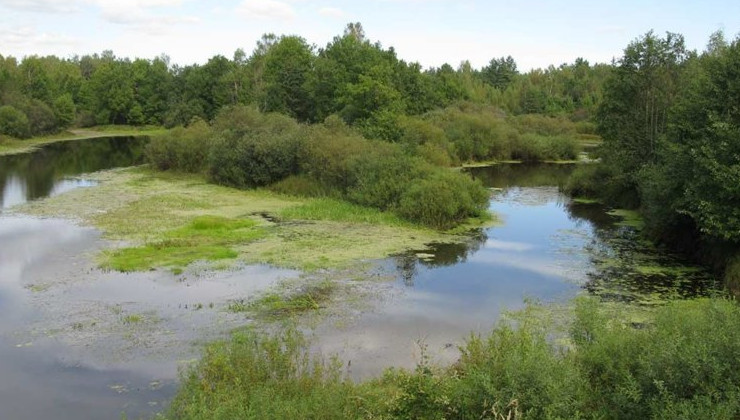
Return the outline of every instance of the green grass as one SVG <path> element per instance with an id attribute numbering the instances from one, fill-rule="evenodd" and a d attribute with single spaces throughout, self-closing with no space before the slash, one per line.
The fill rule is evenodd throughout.
<path id="1" fill-rule="evenodd" d="M 299 291 L 289 294 L 273 293 L 269 293 L 252 302 L 234 302 L 229 306 L 229 310 L 233 312 L 251 312 L 262 318 L 275 319 L 282 319 L 294 317 L 310 311 L 315 311 L 320 309 L 325 306 L 335 292 L 337 287 L 335 283 L 329 280 L 324 280 L 313 284 L 308 284 L 302 287 Z"/>
<path id="2" fill-rule="evenodd" d="M 258 227 L 256 221 L 249 219 L 231 219 L 215 216 L 198 216 L 186 226 L 167 232 L 163 235 L 165 239 L 142 246 L 125 248 L 108 252 L 102 266 L 124 272 L 133 271 L 142 271 L 160 267 L 169 268 L 175 272 L 182 272 L 183 268 L 195 261 L 201 260 L 214 261 L 237 258 L 239 254 L 233 247 L 246 244 L 265 236 L 264 230 Z"/>
<path id="3" fill-rule="evenodd" d="M 462 347 L 460 360 L 451 366 L 433 366 L 423 354 L 416 370 L 389 369 L 379 378 L 357 383 L 345 379 L 342 360 L 323 358 L 311 351 L 310 341 L 292 326 L 268 335 L 251 330 L 238 332 L 229 340 L 210 345 L 198 365 L 184 375 L 180 391 L 162 419 L 276 419 L 291 418 L 314 419 L 572 419 L 603 418 L 618 419 L 651 418 L 690 419 L 698 418 L 733 419 L 740 417 L 740 371 L 736 368 L 740 345 L 740 307 L 733 301 L 718 299 L 675 301 L 647 313 L 638 324 L 624 307 L 605 306 L 594 299 L 578 299 L 572 308 L 569 322 L 558 326 L 568 340 L 553 339 L 553 325 L 547 316 L 531 315 L 531 307 L 501 323 L 485 336 L 472 335 Z"/>
<path id="4" fill-rule="evenodd" d="M 401 226 L 409 227 L 414 225 L 389 212 L 384 212 L 377 209 L 357 205 L 345 201 L 327 198 L 321 198 L 319 199 L 314 199 L 305 204 L 284 209 L 279 213 L 279 217 L 284 219 L 301 220 L 325 220 L 343 222 L 362 223 L 376 225 Z"/>

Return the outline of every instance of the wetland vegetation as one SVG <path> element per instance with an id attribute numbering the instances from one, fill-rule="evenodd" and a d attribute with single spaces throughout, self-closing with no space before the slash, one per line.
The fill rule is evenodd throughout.
<path id="1" fill-rule="evenodd" d="M 217 55 L 203 65 L 172 68 L 163 57 L 152 60 L 116 58 L 111 52 L 67 60 L 52 57 L 0 58 L 0 154 L 18 153 L 55 140 L 97 136 L 93 131 L 58 132 L 70 128 L 114 123 L 115 134 L 150 133 L 145 150 L 132 142 L 118 151 L 123 163 L 107 165 L 60 160 L 52 167 L 34 161 L 56 145 L 35 154 L 1 157 L 0 188 L 16 169 L 34 173 L 18 211 L 35 216 L 71 218 L 99 229 L 115 244 L 97 255 L 99 267 L 124 273 L 164 269 L 184 278 L 195 262 L 215 271 L 248 263 L 299 269 L 308 274 L 297 286 L 230 300 L 224 310 L 261 322 L 205 347 L 203 359 L 183 374 L 181 389 L 161 418 L 493 418 L 736 418 L 740 412 L 740 378 L 734 366 L 740 353 L 740 308 L 722 292 L 716 277 L 724 275 L 729 289 L 739 284 L 738 153 L 740 43 L 716 34 L 703 54 L 687 51 L 679 34 L 648 34 L 632 42 L 614 65 L 592 65 L 583 60 L 520 75 L 511 57 L 495 59 L 478 71 L 466 63 L 426 70 L 398 59 L 393 50 L 367 40 L 359 24 L 350 24 L 344 34 L 318 50 L 299 37 L 265 35 L 249 58 L 239 49 L 232 60 Z M 592 296 L 548 305 L 531 304 L 507 315 L 487 333 L 473 332 L 460 347 L 456 363 L 435 364 L 423 340 L 416 369 L 390 368 L 368 380 L 353 381 L 348 361 L 317 355 L 301 323 L 305 316 L 335 304 L 348 279 L 368 273 L 358 265 L 373 264 L 390 259 L 407 289 L 417 287 L 419 267 L 438 270 L 470 263 L 474 270 L 529 270 L 526 281 L 547 284 L 547 298 L 581 287 Z M 499 238 L 490 225 L 508 223 L 491 212 L 491 194 L 501 194 L 510 212 L 546 216 L 529 224 L 558 222 L 556 234 L 580 249 L 548 248 L 526 234 L 521 241 Z M 566 286 L 562 267 L 554 267 L 541 255 L 552 251 L 573 254 L 591 270 Z M 128 312 L 117 321 L 130 330 L 154 323 L 156 315 Z M 466 309 L 491 304 L 472 300 L 483 288 L 459 279 Z M 596 159 L 574 169 L 569 165 L 525 166 L 529 162 L 578 162 L 585 145 Z M 53 194 L 57 179 L 96 171 L 61 194 Z M 459 166 L 504 161 L 525 162 L 517 169 L 502 164 L 497 172 Z M 105 147 L 102 139 L 84 143 L 66 142 L 67 147 Z M 684 261 L 688 257 L 712 265 L 713 273 Z M 557 218 L 531 210 L 557 208 Z M 687 256 L 679 259 L 668 247 L 676 248 Z M 557 186 L 576 199 L 565 198 L 556 191 Z M 441 293 L 428 287 L 425 298 Z M 518 303 L 527 289 L 516 289 Z"/>

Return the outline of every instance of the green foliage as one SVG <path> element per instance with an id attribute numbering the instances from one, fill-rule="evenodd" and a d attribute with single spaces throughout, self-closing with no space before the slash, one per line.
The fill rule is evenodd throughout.
<path id="1" fill-rule="evenodd" d="M 72 96 L 69 94 L 64 94 L 56 99 L 53 103 L 53 110 L 57 120 L 58 125 L 63 128 L 70 126 L 75 119 L 76 115 L 76 108 Z"/>
<path id="2" fill-rule="evenodd" d="M 444 171 L 435 171 L 427 177 L 421 177 L 414 179 L 401 195 L 398 206 L 398 213 L 405 218 L 417 221 L 423 224 L 437 228 L 447 228 L 472 216 L 482 214 L 488 202 L 489 196 L 487 192 L 480 183 L 454 172 Z"/>
<path id="3" fill-rule="evenodd" d="M 288 117 L 277 114 L 261 114 L 255 110 L 239 107 L 224 111 L 215 125 L 216 129 L 225 127 L 226 121 L 230 122 L 227 129 L 219 132 L 215 136 L 209 159 L 209 173 L 214 182 L 243 188 L 267 185 L 281 180 L 287 176 L 297 174 L 299 169 L 299 154 L 303 147 L 303 138 L 295 121 Z"/>
<path id="4" fill-rule="evenodd" d="M 378 398 L 359 399 L 352 384 L 341 379 L 340 365 L 309 355 L 307 341 L 295 328 L 289 328 L 285 331 L 268 337 L 249 330 L 237 333 L 227 342 L 217 343 L 209 347 L 198 368 L 191 371 L 183 381 L 183 388 L 169 408 L 166 418 L 181 419 L 281 419 L 292 418 L 315 419 L 333 419 L 360 418 L 364 407 L 379 403 Z"/>
<path id="5" fill-rule="evenodd" d="M 30 130 L 28 118 L 23 112 L 9 105 L 0 107 L 0 134 L 4 134 L 10 136 L 18 138 L 26 138 L 30 136 Z"/>
<path id="6" fill-rule="evenodd" d="M 597 118 L 600 133 L 604 139 L 602 158 L 605 164 L 613 167 L 614 178 L 608 180 L 627 192 L 637 190 L 637 175 L 644 165 L 657 162 L 661 136 L 666 132 L 668 111 L 673 104 L 677 92 L 680 73 L 688 56 L 681 35 L 667 33 L 665 38 L 659 38 L 649 31 L 645 36 L 632 42 L 624 51 L 624 55 L 606 83 L 604 89 L 604 99 L 601 103 Z"/>
<path id="7" fill-rule="evenodd" d="M 652 324 L 644 328 L 630 328 L 594 308 L 593 302 L 579 305 L 573 334 L 578 344 L 577 362 L 591 385 L 589 400 L 600 413 L 611 418 L 694 418 L 706 416 L 710 418 L 733 418 L 740 414 L 740 372 L 733 368 L 740 345 L 740 338 L 734 333 L 740 325 L 740 309 L 734 302 L 719 300 L 672 302 L 657 312 Z"/>
<path id="8" fill-rule="evenodd" d="M 205 170 L 210 150 L 212 133 L 210 128 L 204 121 L 197 121 L 186 128 L 176 128 L 164 134 L 153 137 L 146 149 L 146 154 L 148 161 L 160 170 L 177 170 L 187 172 L 201 172 Z"/>
<path id="9" fill-rule="evenodd" d="M 502 322 L 485 337 L 472 335 L 462 347 L 460 361 L 446 368 L 431 366 L 422 342 L 422 360 L 414 371 L 390 369 L 379 379 L 358 383 L 342 380 L 339 361 L 326 362 L 309 351 L 309 343 L 293 327 L 272 335 L 257 334 L 251 331 L 236 333 L 230 341 L 211 344 L 199 365 L 184 377 L 182 387 L 165 418 L 299 418 L 480 419 L 676 418 L 681 419 L 703 418 L 730 419 L 740 416 L 740 373 L 735 367 L 740 345 L 740 309 L 734 302 L 718 299 L 673 302 L 656 310 L 644 324 L 631 325 L 629 316 L 608 308 L 591 299 L 578 299 L 566 346 L 553 339 L 554 327 L 550 322 L 534 314 L 532 306 L 515 316 L 516 322 Z"/>

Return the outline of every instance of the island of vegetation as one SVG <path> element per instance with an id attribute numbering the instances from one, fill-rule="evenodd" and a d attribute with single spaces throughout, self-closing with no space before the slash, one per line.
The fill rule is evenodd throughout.
<path id="1" fill-rule="evenodd" d="M 638 212 L 644 223 L 643 234 L 713 268 L 731 291 L 740 283 L 740 39 L 729 42 L 717 32 L 703 53 L 687 50 L 680 34 L 647 34 L 631 43 L 616 63 L 592 65 L 585 61 L 520 74 L 512 57 L 497 58 L 478 71 L 466 63 L 426 70 L 397 58 L 394 50 L 367 40 L 360 24 L 352 24 L 324 48 L 315 49 L 300 37 L 265 35 L 249 57 L 239 49 L 231 60 L 218 55 L 203 65 L 171 66 L 165 56 L 152 60 L 116 58 L 112 53 L 64 59 L 53 57 L 0 58 L 0 152 L 8 153 L 55 138 L 60 130 L 106 125 L 168 127 L 153 137 L 146 151 L 148 167 L 99 173 L 101 186 L 54 197 L 54 213 L 81 218 L 129 244 L 103 254 L 100 264 L 121 271 L 167 268 L 179 272 L 196 260 L 242 261 L 313 270 L 343 267 L 363 259 L 378 258 L 429 242 L 464 240 L 466 228 L 492 222 L 488 210 L 489 191 L 457 167 L 469 163 L 505 161 L 577 161 L 584 147 L 591 153 L 563 189 L 572 196 Z M 671 302 L 649 312 L 644 322 L 632 322 L 627 308 L 602 304 L 593 298 L 578 298 L 569 308 L 567 322 L 555 322 L 533 305 L 497 327 L 486 337 L 470 336 L 453 366 L 436 367 L 423 358 L 416 370 L 389 369 L 382 377 L 356 384 L 343 375 L 342 363 L 311 354 L 305 337 L 293 326 L 270 334 L 252 330 L 236 332 L 230 339 L 207 346 L 202 361 L 184 376 L 181 390 L 163 418 L 427 418 L 431 419 L 588 418 L 736 418 L 740 413 L 740 372 L 736 368 L 740 347 L 740 309 L 730 298 L 715 298 Z M 42 215 L 49 208 L 33 202 L 24 210 Z M 331 288 L 318 286 L 309 303 Z"/>

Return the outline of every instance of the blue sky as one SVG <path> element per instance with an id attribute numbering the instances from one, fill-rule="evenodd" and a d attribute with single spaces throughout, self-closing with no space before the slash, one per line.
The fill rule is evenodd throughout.
<path id="1" fill-rule="evenodd" d="M 661 34 L 667 31 L 683 33 L 689 48 L 702 50 L 712 32 L 722 29 L 730 39 L 740 33 L 740 1 L 710 0 L 703 1 L 625 0 L 618 1 L 482 0 L 245 0 L 222 1 L 182 0 L 0 0 L 0 54 L 17 56 L 54 54 L 62 57 L 112 50 L 119 56 L 152 58 L 165 52 L 177 64 L 202 63 L 217 53 L 231 58 L 238 47 L 250 53 L 263 33 L 298 34 L 320 47 L 342 32 L 347 22 L 361 22 L 369 39 L 395 48 L 400 58 L 419 62 L 425 67 L 449 63 L 455 66 L 467 58 L 476 67 L 481 67 L 494 57 L 512 55 L 521 70 L 556 65 L 582 57 L 592 62 L 607 62 L 620 55 L 629 42 L 652 29 Z"/>

